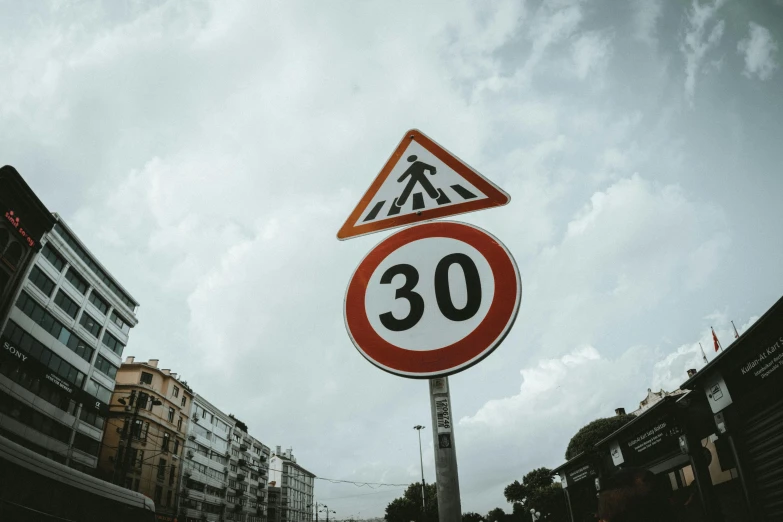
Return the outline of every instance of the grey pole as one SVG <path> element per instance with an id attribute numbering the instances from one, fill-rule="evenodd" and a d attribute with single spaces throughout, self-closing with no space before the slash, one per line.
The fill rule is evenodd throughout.
<path id="1" fill-rule="evenodd" d="M 434 443 L 437 494 L 439 515 L 439 522 L 461 522 L 461 505 L 457 462 L 452 417 L 449 386 L 447 377 L 440 377 L 429 380 L 430 397 Z"/>
<path id="2" fill-rule="evenodd" d="M 423 469 L 423 461 L 421 439 L 421 430 L 426 427 L 419 425 L 413 427 L 418 433 L 419 442 L 420 450 L 420 460 L 421 468 L 422 486 L 421 488 L 422 492 L 422 519 L 423 521 L 426 513 L 425 485 Z"/>

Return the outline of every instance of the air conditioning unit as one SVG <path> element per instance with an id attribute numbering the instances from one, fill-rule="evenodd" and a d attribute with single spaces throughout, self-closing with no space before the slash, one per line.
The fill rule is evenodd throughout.
<path id="1" fill-rule="evenodd" d="M 192 417 L 192 419 L 196 422 L 198 422 L 199 418 L 199 415 L 196 413 L 194 413 Z"/>
<path id="2" fill-rule="evenodd" d="M 188 438 L 191 441 L 195 441 L 196 439 L 195 435 L 189 435 Z"/>
<path id="3" fill-rule="evenodd" d="M 189 458 L 193 458 L 194 454 L 193 451 L 189 450 L 187 453 L 187 457 Z"/>

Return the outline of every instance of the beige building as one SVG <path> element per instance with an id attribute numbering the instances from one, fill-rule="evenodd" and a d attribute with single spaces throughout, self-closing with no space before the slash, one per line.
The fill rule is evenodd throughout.
<path id="1" fill-rule="evenodd" d="M 99 469 L 104 478 L 146 495 L 155 502 L 158 520 L 173 521 L 177 515 L 182 461 L 193 397 L 192 389 L 168 369 L 158 369 L 158 360 L 154 359 L 144 362 L 136 362 L 133 357 L 127 357 L 117 372 L 115 388 L 111 398 L 108 426 L 105 431 L 99 461 Z"/>

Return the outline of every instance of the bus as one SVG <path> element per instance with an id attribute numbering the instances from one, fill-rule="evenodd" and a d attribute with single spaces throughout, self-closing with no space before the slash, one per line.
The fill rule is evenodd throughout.
<path id="1" fill-rule="evenodd" d="M 151 499 L 141 494 L 101 480 L 58 463 L 0 436 L 0 521 L 5 522 L 151 522 L 155 522 L 155 506 Z"/>

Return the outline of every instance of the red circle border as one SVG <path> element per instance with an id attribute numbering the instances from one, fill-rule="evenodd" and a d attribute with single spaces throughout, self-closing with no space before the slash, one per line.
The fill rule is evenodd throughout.
<path id="1" fill-rule="evenodd" d="M 438 221 L 410 227 L 388 237 L 371 250 L 358 266 L 349 283 L 346 293 L 344 310 L 346 327 L 353 342 L 362 355 L 379 368 L 401 376 L 416 378 L 428 378 L 456 373 L 473 365 L 491 353 L 502 341 L 512 326 L 517 314 L 521 297 L 521 285 L 517 267 L 510 253 L 494 236 L 479 228 L 463 223 L 448 221 Z M 417 351 L 401 348 L 388 342 L 375 332 L 366 315 L 365 296 L 368 283 L 373 273 L 384 259 L 401 247 L 414 241 L 433 237 L 447 237 L 469 244 L 481 253 L 489 263 L 495 282 L 495 290 L 492 302 L 486 316 L 476 328 L 464 338 L 448 346 L 434 350 Z"/>

